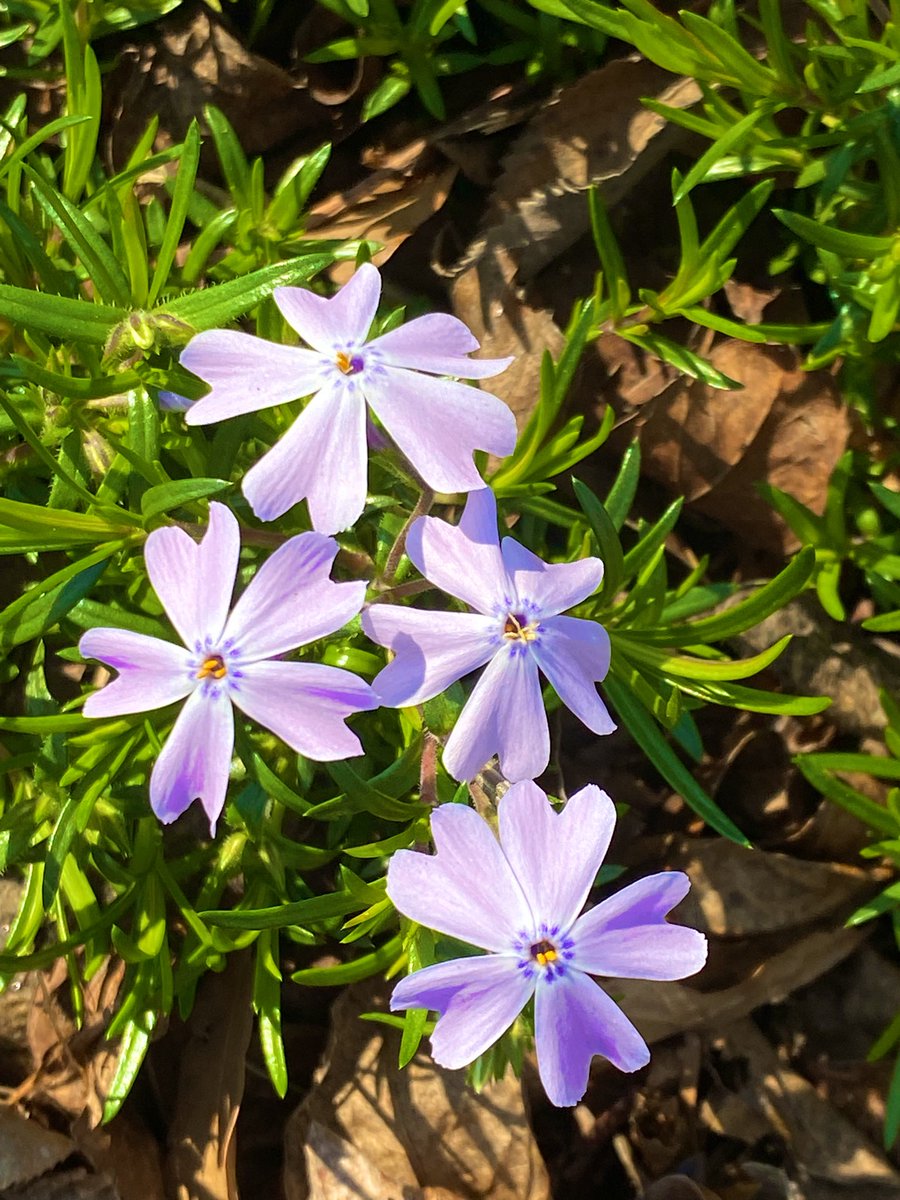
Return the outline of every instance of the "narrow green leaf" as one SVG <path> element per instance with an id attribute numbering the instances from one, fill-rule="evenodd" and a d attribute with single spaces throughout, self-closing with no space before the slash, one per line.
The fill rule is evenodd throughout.
<path id="1" fill-rule="evenodd" d="M 600 596 L 603 601 L 611 602 L 619 591 L 624 574 L 624 556 L 616 528 L 602 503 L 585 484 L 573 477 L 572 484 L 576 498 L 587 518 L 596 543 L 599 556 L 605 566 Z"/>
<path id="2" fill-rule="evenodd" d="M 337 986 L 357 982 L 383 972 L 396 964 L 402 953 L 402 936 L 398 934 L 378 949 L 351 962 L 332 967 L 303 969 L 293 973 L 291 977 L 294 982 L 307 986 Z"/>
<path id="3" fill-rule="evenodd" d="M 107 1123 L 116 1116 L 129 1093 L 146 1055 L 159 1016 L 153 1009 L 142 1012 L 128 1022 L 120 1035 L 118 1057 L 115 1072 L 107 1090 L 102 1117 L 103 1123 Z"/>
<path id="4" fill-rule="evenodd" d="M 776 208 L 771 211 L 792 232 L 819 248 L 849 259 L 861 259 L 869 261 L 881 257 L 890 251 L 893 241 L 891 237 L 877 237 L 843 231 L 798 214 Z"/>
<path id="5" fill-rule="evenodd" d="M 290 286 L 308 282 L 314 276 L 332 264 L 338 256 L 334 253 L 322 254 L 310 253 L 287 261 L 270 265 L 243 277 L 196 291 L 173 300 L 156 310 L 168 313 L 191 325 L 199 331 L 223 326 L 253 308 L 280 286 Z"/>
<path id="6" fill-rule="evenodd" d="M 611 487 L 604 506 L 609 517 L 616 531 L 621 530 L 633 504 L 640 475 L 641 456 L 639 439 L 634 439 L 624 453 L 616 478 Z"/>
<path id="7" fill-rule="evenodd" d="M 99 344 L 105 343 L 112 329 L 128 317 L 127 309 L 90 303 L 86 301 L 43 293 L 0 283 L 0 315 L 25 328 L 46 333 L 65 340 L 84 341 Z"/>
<path id="8" fill-rule="evenodd" d="M 669 746 L 650 716 L 618 680 L 607 678 L 604 687 L 613 705 L 637 743 L 671 786 L 680 794 L 688 805 L 715 831 L 740 845 L 749 846 L 749 841 L 699 784 Z"/>
<path id="9" fill-rule="evenodd" d="M 186 219 L 199 163 L 201 144 L 198 124 L 192 120 L 187 132 L 172 195 L 169 213 L 148 293 L 147 304 L 153 307 L 168 280 L 169 274 L 179 244 Z"/>
<path id="10" fill-rule="evenodd" d="M 141 513 L 146 518 L 150 518 L 200 499 L 219 494 L 231 486 L 228 481 L 212 478 L 194 478 L 174 481 L 149 488 L 141 497 Z"/>
<path id="11" fill-rule="evenodd" d="M 672 646 L 710 643 L 730 638 L 756 625 L 783 607 L 803 590 L 811 579 L 815 566 L 815 550 L 805 546 L 782 572 L 746 599 L 718 614 L 681 626 L 674 626 L 665 629 L 641 630 L 639 634 L 641 641 Z"/>

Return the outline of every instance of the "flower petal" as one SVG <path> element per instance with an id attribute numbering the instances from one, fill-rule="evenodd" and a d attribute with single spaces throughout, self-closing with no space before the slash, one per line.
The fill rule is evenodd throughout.
<path id="1" fill-rule="evenodd" d="M 499 755 L 501 772 L 512 782 L 536 778 L 545 770 L 549 761 L 549 729 L 535 660 L 527 649 L 517 644 L 506 643 L 497 653 L 475 686 L 446 744 L 443 759 L 446 769 L 459 781 L 472 780 L 494 753 Z"/>
<path id="2" fill-rule="evenodd" d="M 263 409 L 308 395 L 318 390 L 322 382 L 322 363 L 319 355 L 300 348 L 281 345 L 238 331 L 212 330 L 197 334 L 181 353 L 180 364 L 213 386 L 212 391 L 190 406 L 184 415 L 187 425 L 203 425 Z"/>
<path id="3" fill-rule="evenodd" d="M 469 353 L 479 349 L 479 343 L 465 324 L 455 317 L 446 314 L 432 313 L 417 318 L 373 340 L 370 345 L 378 348 L 380 359 L 390 366 L 470 379 L 485 378 L 499 374 L 513 362 L 513 357 L 475 360 L 468 357 Z"/>
<path id="4" fill-rule="evenodd" d="M 441 1016 L 431 1037 L 432 1055 L 436 1062 L 450 1070 L 465 1066 L 493 1044 L 509 1027 L 527 1003 L 534 986 L 518 968 L 515 958 L 503 956 L 479 956 L 459 959 L 427 967 L 401 980 L 391 996 L 391 1011 L 418 1006 L 439 1012 Z"/>
<path id="5" fill-rule="evenodd" d="M 613 732 L 616 726 L 596 689 L 595 682 L 606 677 L 610 660 L 610 642 L 606 630 L 597 622 L 557 615 L 542 622 L 539 636 L 531 647 L 537 663 L 565 705 L 593 732 L 603 735 Z"/>
<path id="6" fill-rule="evenodd" d="M 467 492 L 485 487 L 473 461 L 473 452 L 480 448 L 503 458 L 513 452 L 517 436 L 515 417 L 507 405 L 495 396 L 465 384 L 414 373 L 394 367 L 383 367 L 379 372 L 365 378 L 366 397 L 372 409 L 398 447 L 430 487 L 441 492 Z"/>
<path id="7" fill-rule="evenodd" d="M 424 576 L 444 591 L 467 603 L 478 612 L 498 616 L 508 610 L 515 596 L 501 556 L 498 537 L 496 500 L 490 488 L 481 488 L 469 494 L 459 523 L 455 526 L 434 517 L 422 517 L 413 523 L 407 535 L 406 549 L 411 561 Z"/>
<path id="8" fill-rule="evenodd" d="M 281 440 L 254 465 L 244 478 L 242 489 L 257 517 L 265 521 L 275 520 L 304 498 L 308 500 L 311 521 L 317 531 L 329 535 L 352 525 L 362 513 L 365 504 L 367 477 L 366 463 L 365 404 L 362 394 L 352 381 L 342 381 L 322 389 L 310 402 Z"/>
<path id="9" fill-rule="evenodd" d="M 315 663 L 279 662 L 256 662 L 242 669 L 240 678 L 233 680 L 231 699 L 251 719 L 273 732 L 296 751 L 316 761 L 334 761 L 364 753 L 357 735 L 344 724 L 346 718 L 354 713 L 379 707 L 370 686 L 348 671 Z"/>
<path id="10" fill-rule="evenodd" d="M 541 616 L 553 616 L 579 603 L 597 589 L 603 577 L 603 564 L 600 559 L 588 557 L 572 563 L 548 564 L 512 538 L 506 537 L 502 543 L 502 557 L 518 597 L 523 602 L 530 601 Z"/>
<path id="11" fill-rule="evenodd" d="M 662 980 L 681 979 L 694 974 L 703 967 L 707 956 L 707 939 L 697 930 L 666 923 L 665 916 L 684 897 L 690 886 L 689 878 L 682 872 L 662 872 L 636 882 L 597 906 L 578 920 L 572 931 L 575 948 L 574 964 L 583 971 L 610 977 Z"/>
<path id="12" fill-rule="evenodd" d="M 79 643 L 79 651 L 86 658 L 95 658 L 118 671 L 120 676 L 89 696 L 83 707 L 84 716 L 105 717 L 150 711 L 184 698 L 194 686 L 189 654 L 184 648 L 157 638 L 117 628 L 95 628 L 85 633 Z"/>
<path id="13" fill-rule="evenodd" d="M 234 642 L 234 654 L 256 660 L 275 656 L 304 645 L 339 629 L 360 612 L 365 599 L 366 585 L 364 581 L 336 582 L 329 577 L 339 547 L 335 540 L 320 533 L 308 532 L 294 537 L 278 548 L 261 566 L 236 604 L 225 627 L 224 638 Z"/>
<path id="14" fill-rule="evenodd" d="M 455 681 L 488 661 L 498 649 L 497 622 L 493 619 L 470 613 L 441 613 L 376 603 L 365 610 L 362 619 L 363 630 L 370 639 L 393 650 L 396 656 L 375 678 L 373 686 L 382 703 L 389 707 L 401 707 L 421 703 L 441 693 Z"/>
<path id="15" fill-rule="evenodd" d="M 649 1062 L 650 1054 L 644 1039 L 618 1006 L 601 988 L 580 971 L 571 970 L 551 982 L 541 979 L 538 983 L 535 1000 L 535 1044 L 541 1081 L 551 1102 L 559 1106 L 574 1106 L 586 1092 L 592 1056 L 601 1054 L 620 1070 L 631 1073 Z"/>
<path id="16" fill-rule="evenodd" d="M 236 574 L 240 549 L 240 534 L 238 522 L 228 508 L 216 501 L 209 505 L 209 525 L 199 544 L 183 530 L 173 526 L 154 530 L 147 538 L 144 555 L 150 580 L 172 623 L 188 647 L 192 649 L 218 641 L 225 624 Z"/>
<path id="17" fill-rule="evenodd" d="M 461 804 L 444 804 L 435 809 L 430 819 L 436 850 L 435 856 L 408 850 L 397 850 L 389 863 L 386 892 L 399 912 L 429 928 L 487 950 L 510 952 L 518 934 L 533 929 L 533 916 L 526 899 L 487 822 L 473 810 Z"/>
<path id="18" fill-rule="evenodd" d="M 374 265 L 366 263 L 360 266 L 344 286 L 332 298 L 324 298 L 307 289 L 295 287 L 281 287 L 274 290 L 274 299 L 283 316 L 308 344 L 323 353 L 361 344 L 369 330 L 377 310 L 381 289 L 380 273 Z"/>
<path id="19" fill-rule="evenodd" d="M 233 748 L 234 733 L 232 707 L 225 688 L 213 690 L 199 688 L 190 697 L 181 712 L 154 766 L 150 781 L 150 799 L 153 810 L 162 822 L 168 824 L 182 814 L 195 799 L 199 798 L 210 822 L 211 837 L 215 835 L 215 825 L 224 805 Z"/>
<path id="20" fill-rule="evenodd" d="M 560 813 L 556 812 L 543 791 L 531 781 L 515 783 L 499 803 L 499 817 L 501 846 L 538 920 L 564 932 L 568 930 L 580 913 L 609 846 L 616 820 L 615 808 L 609 796 L 594 785 L 586 786 L 570 798 Z"/>

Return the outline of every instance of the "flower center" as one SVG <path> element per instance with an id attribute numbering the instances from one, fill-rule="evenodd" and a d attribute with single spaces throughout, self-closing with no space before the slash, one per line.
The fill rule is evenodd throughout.
<path id="1" fill-rule="evenodd" d="M 224 679 L 228 672 L 223 657 L 219 654 L 209 654 L 201 663 L 196 676 L 197 679 L 205 679 L 209 677 L 219 680 Z"/>
<path id="2" fill-rule="evenodd" d="M 507 617 L 504 625 L 503 638 L 509 641 L 517 641 L 528 643 L 535 641 L 538 634 L 538 622 L 534 621 L 529 622 L 523 614 L 510 613 Z"/>
<path id="3" fill-rule="evenodd" d="M 542 940 L 531 945 L 530 950 L 531 957 L 541 966 L 545 966 L 556 961 L 559 957 L 557 949 L 552 942 L 546 939 Z"/>
<path id="4" fill-rule="evenodd" d="M 359 355 L 352 355 L 343 351 L 336 353 L 336 364 L 341 372 L 346 375 L 353 375 L 362 371 L 364 367 L 364 359 Z"/>

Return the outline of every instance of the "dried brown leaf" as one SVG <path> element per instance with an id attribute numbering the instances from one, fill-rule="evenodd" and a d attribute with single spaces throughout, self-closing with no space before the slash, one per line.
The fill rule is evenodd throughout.
<path id="1" fill-rule="evenodd" d="M 849 954 L 865 938 L 865 932 L 858 929 L 827 929 L 814 931 L 782 951 L 766 957 L 747 976 L 735 984 L 712 991 L 701 992 L 685 983 L 673 982 L 658 983 L 633 980 L 616 980 L 609 989 L 649 1043 L 689 1030 L 715 1031 L 723 1024 L 745 1016 L 761 1005 L 782 1000 L 793 991 L 811 982 Z"/>
<path id="2" fill-rule="evenodd" d="M 823 1200 L 842 1195 L 851 1200 L 887 1200 L 900 1194 L 900 1176 L 877 1149 L 845 1118 L 819 1096 L 811 1084 L 789 1066 L 751 1021 L 740 1021 L 722 1034 L 722 1052 L 726 1059 L 737 1059 L 744 1063 L 747 1081 L 739 1093 L 750 1108 L 763 1115 L 774 1129 L 788 1143 L 796 1168 L 796 1176 L 808 1200 Z M 739 1123 L 721 1126 L 730 1137 L 747 1138 Z M 728 1121 L 728 1113 L 721 1112 L 720 1120 Z"/>
<path id="3" fill-rule="evenodd" d="M 176 1105 L 168 1136 L 170 1186 L 178 1200 L 237 1200 L 234 1130 L 243 1093 L 246 1055 L 252 1029 L 251 991 L 252 967 L 248 952 L 229 954 L 225 970 L 219 974 L 207 974 L 199 986 L 197 999 L 188 1022 L 189 1038 L 181 1054 Z"/>
<path id="4" fill-rule="evenodd" d="M 12 1108 L 0 1108 L 0 1190 L 24 1184 L 50 1171 L 74 1152 L 75 1146 L 71 1139 L 59 1133 L 44 1128 L 34 1120 L 30 1120 Z"/>
<path id="5" fill-rule="evenodd" d="M 481 344 L 485 356 L 496 357 L 514 355 L 515 359 L 509 368 L 490 382 L 490 391 L 503 399 L 515 414 L 520 428 L 524 426 L 539 398 L 541 362 L 546 349 L 557 359 L 564 348 L 563 334 L 548 311 L 531 305 L 514 283 L 515 263 L 506 250 L 498 248 L 493 253 L 485 255 L 455 280 L 452 289 L 453 308 L 456 315 L 470 327 Z"/>
<path id="6" fill-rule="evenodd" d="M 764 347 L 730 340 L 719 343 L 708 356 L 714 367 L 743 385 L 742 390 L 722 391 L 683 376 L 644 410 L 641 431 L 642 460 L 646 473 L 664 483 L 672 492 L 691 502 L 712 489 L 745 454 L 759 431 L 782 387 L 783 372 Z"/>
<path id="7" fill-rule="evenodd" d="M 285 1189 L 287 1200 L 306 1200 L 312 1193 L 305 1174 L 306 1152 L 312 1123 L 317 1123 L 351 1144 L 354 1153 L 394 1184 L 392 1199 L 408 1196 L 403 1188 L 424 1189 L 427 1200 L 439 1200 L 440 1190 L 474 1200 L 549 1200 L 549 1187 L 546 1171 L 527 1122 L 519 1083 L 510 1076 L 477 1094 L 467 1087 L 464 1072 L 446 1072 L 421 1053 L 403 1072 L 397 1066 L 398 1034 L 359 1019 L 362 1012 L 386 1007 L 384 985 L 367 984 L 351 988 L 334 1006 L 332 1036 L 326 1067 L 318 1084 L 287 1124 L 285 1147 Z"/>
<path id="8" fill-rule="evenodd" d="M 191 120 L 201 114 L 205 104 L 218 106 L 233 126 L 246 155 L 259 154 L 304 130 L 310 148 L 328 139 L 331 124 L 328 115 L 281 67 L 248 51 L 230 32 L 225 21 L 202 3 L 186 4 L 133 45 L 120 52 L 119 65 L 106 86 L 110 158 L 121 166 L 152 117 L 159 116 L 158 146 L 173 144 L 183 137 Z"/>
<path id="9" fill-rule="evenodd" d="M 114 1184 L 105 1175 L 94 1175 L 80 1167 L 43 1176 L 13 1193 L 8 1193 L 8 1200 L 123 1200 Z"/>
<path id="10" fill-rule="evenodd" d="M 387 158 L 361 182 L 352 188 L 328 196 L 310 209 L 306 228 L 309 233 L 319 238 L 338 239 L 368 239 L 382 244 L 372 257 L 375 265 L 381 265 L 444 204 L 458 168 L 420 139 Z M 342 284 L 353 274 L 354 263 L 338 263 L 330 274 L 335 283 Z"/>
<path id="11" fill-rule="evenodd" d="M 678 909 L 678 922 L 702 928 L 710 934 L 733 938 L 793 930 L 841 913 L 841 924 L 848 908 L 856 906 L 865 895 L 878 889 L 871 872 L 842 864 L 808 861 L 781 854 L 743 847 L 724 839 L 690 839 L 674 856 L 673 865 L 687 872 L 691 879 L 691 890 Z"/>
<path id="12" fill-rule="evenodd" d="M 719 1195 L 711 1190 L 696 1183 L 685 1175 L 670 1175 L 656 1181 L 643 1191 L 641 1200 L 720 1200 Z"/>
<path id="13" fill-rule="evenodd" d="M 379 1200 L 460 1200 L 457 1193 L 452 1193 L 442 1188 L 423 1188 L 407 1184 L 401 1184 L 386 1175 L 351 1143 L 316 1121 L 312 1121 L 308 1129 L 305 1147 L 306 1167 L 309 1184 L 309 1200 Z"/>
<path id="14" fill-rule="evenodd" d="M 464 257 L 460 270 L 499 247 L 512 253 L 519 282 L 526 282 L 577 241 L 590 228 L 585 190 L 599 183 L 605 204 L 615 206 L 673 146 L 684 140 L 684 131 L 648 110 L 640 101 L 648 95 L 675 107 L 688 107 L 701 97 L 695 81 L 677 77 L 636 56 L 611 62 L 565 89 L 530 122 L 509 153 L 492 197 L 483 232 Z"/>

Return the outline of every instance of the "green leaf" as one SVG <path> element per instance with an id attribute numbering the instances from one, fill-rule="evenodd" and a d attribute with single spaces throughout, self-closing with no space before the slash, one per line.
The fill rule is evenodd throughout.
<path id="1" fill-rule="evenodd" d="M 709 643 L 730 638 L 756 625 L 783 607 L 804 589 L 811 578 L 815 567 L 815 550 L 805 546 L 782 572 L 743 601 L 718 614 L 681 626 L 673 626 L 665 629 L 639 630 L 640 641 L 673 646 Z"/>
<path id="2" fill-rule="evenodd" d="M 887 810 L 830 773 L 820 754 L 801 755 L 792 759 L 807 780 L 824 795 L 839 805 L 873 830 L 890 835 L 896 834 L 896 822 Z M 851 758 L 867 757 L 855 755 Z"/>
<path id="3" fill-rule="evenodd" d="M 154 1010 L 147 1010 L 128 1021 L 119 1036 L 119 1051 L 115 1072 L 107 1090 L 102 1117 L 103 1123 L 107 1123 L 116 1116 L 129 1093 L 146 1055 L 159 1016 Z"/>
<path id="4" fill-rule="evenodd" d="M 199 163 L 201 144 L 199 130 L 196 121 L 192 120 L 186 135 L 172 196 L 169 214 L 148 294 L 147 303 L 149 307 L 155 303 L 166 283 L 181 237 L 187 215 Z"/>
<path id="5" fill-rule="evenodd" d="M 181 296 L 158 309 L 185 321 L 199 331 L 223 326 L 247 312 L 273 293 L 279 286 L 292 286 L 306 282 L 344 255 L 311 253 L 286 261 L 270 265 L 248 275 Z"/>
<path id="6" fill-rule="evenodd" d="M 762 119 L 771 115 L 768 107 L 759 107 L 751 110 L 745 117 L 729 127 L 700 157 L 694 164 L 676 190 L 674 200 L 676 205 L 683 201 L 694 187 L 703 180 L 710 168 L 714 164 L 740 144 Z"/>
<path id="7" fill-rule="evenodd" d="M 604 506 L 609 517 L 616 531 L 621 530 L 633 504 L 640 475 L 641 456 L 639 439 L 634 439 L 624 453 L 616 478 L 611 487 Z"/>
<path id="8" fill-rule="evenodd" d="M 671 340 L 655 330 L 644 327 L 640 330 L 631 329 L 623 325 L 617 331 L 622 337 L 648 351 L 686 374 L 720 390 L 737 390 L 743 388 L 743 384 L 726 376 L 695 352 Z"/>
<path id="9" fill-rule="evenodd" d="M 47 185 L 35 171 L 23 163 L 23 169 L 29 177 L 37 200 L 83 263 L 100 298 L 119 306 L 130 307 L 132 299 L 128 280 L 115 256 L 83 213 L 63 195 Z"/>
<path id="10" fill-rule="evenodd" d="M 817 247 L 846 258 L 870 260 L 881 257 L 890 251 L 893 241 L 891 237 L 877 237 L 843 231 L 798 214 L 776 208 L 771 211 L 792 232 Z"/>
<path id="11" fill-rule="evenodd" d="M 617 679 L 607 678 L 604 687 L 618 713 L 637 743 L 666 780 L 696 813 L 715 831 L 740 845 L 749 846 L 749 841 L 693 777 L 668 744 L 649 715 Z"/>
<path id="12" fill-rule="evenodd" d="M 269 1075 L 277 1094 L 284 1099 L 288 1085 L 288 1075 L 282 1031 L 281 994 L 281 973 L 278 963 L 278 935 L 276 931 L 264 931 L 257 940 L 252 1001 L 254 1010 L 257 1014 L 260 1045 Z"/>
<path id="13" fill-rule="evenodd" d="M 147 519 L 198 500 L 221 493 L 232 485 L 228 481 L 214 478 L 195 478 L 174 481 L 149 488 L 141 497 L 141 513 Z"/>
<path id="14" fill-rule="evenodd" d="M 222 928 L 244 930 L 262 930 L 316 924 L 363 909 L 368 906 L 369 900 L 348 890 L 269 907 L 250 909 L 209 910 L 200 912 L 199 916 L 208 924 Z"/>
<path id="15" fill-rule="evenodd" d="M 659 519 L 646 531 L 624 557 L 623 566 L 623 577 L 625 581 L 633 579 L 650 561 L 662 547 L 677 521 L 683 506 L 683 498 L 679 497 L 670 504 Z"/>
<path id="16" fill-rule="evenodd" d="M 114 327 L 129 317 L 127 309 L 90 303 L 86 301 L 47 294 L 0 283 L 0 315 L 17 325 L 66 340 L 83 341 L 100 344 L 105 343 Z"/>
<path id="17" fill-rule="evenodd" d="M 602 601 L 611 602 L 619 591 L 624 575 L 624 556 L 616 528 L 605 507 L 589 488 L 578 479 L 572 478 L 572 485 L 579 504 L 588 519 L 597 547 L 599 555 L 604 565 L 604 573 L 600 595 Z"/>
<path id="18" fill-rule="evenodd" d="M 42 580 L 15 600 L 0 613 L 0 646 L 4 651 L 13 646 L 40 636 L 51 628 L 75 606 L 90 591 L 105 569 L 110 558 L 124 545 L 121 541 L 103 545 L 92 554 L 65 567 Z"/>
<path id="19" fill-rule="evenodd" d="M 18 501 L 0 498 L 0 527 L 5 526 L 35 538 L 45 538 L 61 547 L 128 537 L 136 532 L 135 527 L 113 522 L 104 517 L 82 514 L 60 509 L 53 509 Z M 123 520 L 127 517 L 123 511 Z"/>
<path id="20" fill-rule="evenodd" d="M 597 188 L 592 186 L 588 196 L 592 230 L 594 243 L 603 268 L 604 281 L 610 298 L 612 317 L 617 321 L 624 315 L 631 298 L 631 290 L 624 261 Z"/>
<path id="21" fill-rule="evenodd" d="M 618 631 L 618 642 L 634 660 L 645 664 L 661 675 L 706 682 L 723 682 L 750 677 L 771 664 L 781 653 L 793 635 L 785 635 L 764 651 L 749 658 L 740 660 L 726 659 L 712 660 L 682 656 L 673 656 L 665 652 Z"/>
<path id="22" fill-rule="evenodd" d="M 398 934 L 373 952 L 347 963 L 332 967 L 303 969 L 293 973 L 291 977 L 294 982 L 307 986 L 337 986 L 357 982 L 383 972 L 396 964 L 402 953 L 402 936 Z"/>

